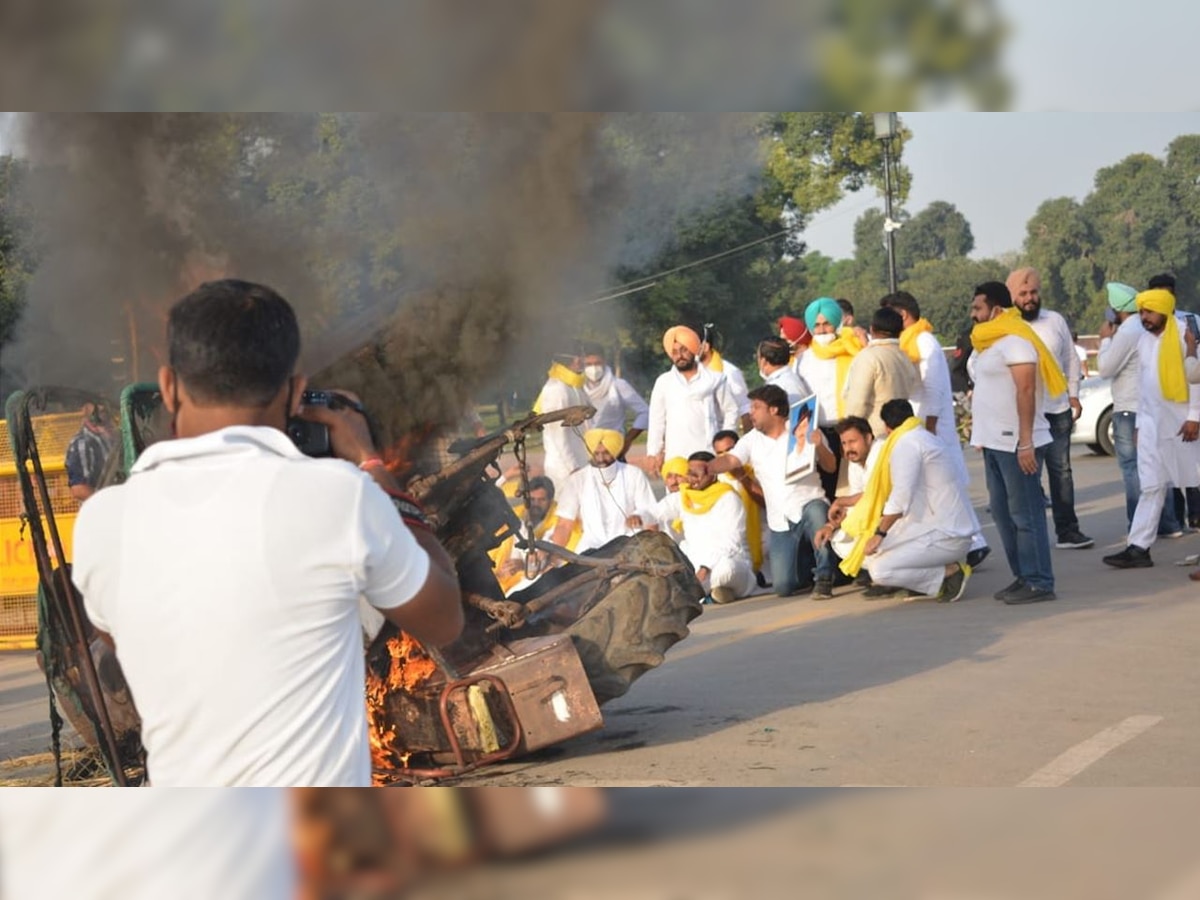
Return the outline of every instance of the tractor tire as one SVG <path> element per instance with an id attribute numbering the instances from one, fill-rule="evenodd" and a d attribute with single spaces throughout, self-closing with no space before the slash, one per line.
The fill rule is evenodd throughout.
<path id="1" fill-rule="evenodd" d="M 703 591 L 686 559 L 672 540 L 661 533 L 643 532 L 625 540 L 617 554 L 609 554 L 604 547 L 597 555 L 618 555 L 630 560 L 670 564 L 681 561 L 685 563 L 684 571 L 665 577 L 639 573 L 631 574 L 617 584 L 577 621 L 563 631 L 573 639 L 598 704 L 602 704 L 625 694 L 636 679 L 663 662 L 666 650 L 689 635 L 688 623 L 700 614 Z"/>

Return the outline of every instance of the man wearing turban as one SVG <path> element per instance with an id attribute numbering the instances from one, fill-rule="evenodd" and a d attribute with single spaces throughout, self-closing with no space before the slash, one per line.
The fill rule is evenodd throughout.
<path id="1" fill-rule="evenodd" d="M 1098 375 L 1110 380 L 1113 404 L 1112 419 L 1114 452 L 1122 475 L 1125 494 L 1127 528 L 1131 525 L 1141 492 L 1136 442 L 1139 381 L 1138 346 L 1145 331 L 1138 313 L 1136 301 L 1137 289 L 1125 284 L 1113 282 L 1106 284 L 1108 307 L 1105 321 L 1099 330 L 1100 341 L 1097 359 Z M 1158 535 L 1181 535 L 1182 531 L 1176 519 L 1173 502 L 1165 502 L 1159 524 Z"/>
<path id="2" fill-rule="evenodd" d="M 1170 291 L 1160 288 L 1140 292 L 1135 299 L 1144 333 L 1140 336 L 1138 346 L 1137 460 L 1140 492 L 1124 551 L 1103 558 L 1106 564 L 1119 568 L 1141 568 L 1153 566 L 1149 549 L 1156 539 L 1160 517 L 1170 485 L 1186 489 L 1200 484 L 1200 386 L 1188 384 L 1184 366 L 1185 343 L 1175 314 L 1175 297 Z"/>
<path id="3" fill-rule="evenodd" d="M 633 534 L 655 524 L 654 511 L 656 500 L 648 479 L 642 470 L 616 460 L 624 445 L 624 437 L 619 431 L 593 428 L 584 433 L 583 438 L 590 454 L 591 464 L 571 474 L 558 505 L 559 522 L 551 539 L 555 543 L 565 547 L 577 523 L 583 531 L 575 550 L 580 553 L 601 547 L 617 537 Z"/>
<path id="4" fill-rule="evenodd" d="M 1006 283 L 1016 308 L 1052 354 L 1066 378 L 1066 390 L 1058 395 L 1047 395 L 1044 410 L 1053 439 L 1045 455 L 1053 517 L 1057 537 L 1055 546 L 1060 549 L 1085 549 L 1094 545 L 1094 540 L 1080 531 L 1078 518 L 1075 511 L 1073 474 L 1070 463 L 1070 439 L 1074 424 L 1082 409 L 1078 396 L 1081 368 L 1070 326 L 1060 313 L 1043 308 L 1040 296 L 1040 277 L 1034 268 L 1020 268 L 1010 273 Z"/>
<path id="5" fill-rule="evenodd" d="M 659 376 L 651 392 L 647 442 L 647 454 L 656 468 L 660 468 L 666 458 L 680 456 L 685 458 L 700 450 L 711 450 L 711 436 L 720 430 L 735 428 L 739 417 L 738 405 L 726 376 L 700 364 L 701 339 L 692 329 L 681 325 L 668 329 L 663 338 L 664 350 L 672 362 L 671 369 Z"/>

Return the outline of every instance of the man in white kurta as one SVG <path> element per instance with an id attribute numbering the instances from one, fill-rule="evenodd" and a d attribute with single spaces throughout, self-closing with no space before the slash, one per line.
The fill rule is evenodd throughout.
<path id="1" fill-rule="evenodd" d="M 739 367 L 723 357 L 720 351 L 719 336 L 711 324 L 705 324 L 698 357 L 701 364 L 708 369 L 725 377 L 737 408 L 739 417 L 743 430 L 749 430 L 752 426 L 749 417 L 750 402 L 748 396 L 748 386 L 744 376 Z"/>
<path id="2" fill-rule="evenodd" d="M 886 459 L 892 488 L 885 501 L 879 526 L 869 544 L 864 564 L 875 584 L 909 589 L 920 595 L 933 596 L 959 572 L 963 575 L 953 594 L 945 593 L 938 599 L 957 600 L 970 569 L 963 565 L 974 529 L 969 501 L 954 464 L 943 442 L 921 426 L 899 435 Z M 882 414 L 889 433 L 913 417 L 910 403 L 897 399 L 886 403 Z"/>
<path id="3" fill-rule="evenodd" d="M 575 472 L 567 482 L 567 489 L 558 503 L 559 523 L 551 540 L 564 547 L 576 520 L 582 526 L 582 535 L 575 549 L 580 553 L 601 547 L 617 537 L 631 535 L 656 522 L 654 511 L 656 500 L 648 479 L 640 469 L 617 461 L 616 456 L 624 441 L 619 432 L 591 428 L 583 437 L 591 454 L 591 464 Z"/>
<path id="4" fill-rule="evenodd" d="M 696 570 L 697 577 L 716 603 L 724 603 L 747 596 L 754 588 L 756 583 L 747 538 L 746 512 L 743 502 L 737 491 L 708 472 L 707 464 L 715 458 L 714 454 L 702 451 L 693 455 L 689 462 L 688 485 L 680 491 L 684 541 L 680 545 Z"/>
<path id="5" fill-rule="evenodd" d="M 615 375 L 611 367 L 606 364 L 601 347 L 596 346 L 586 348 L 583 360 L 585 381 L 584 388 L 590 403 L 597 411 L 589 422 L 590 427 L 620 431 L 624 434 L 624 451 L 618 458 L 623 458 L 629 447 L 645 430 L 648 424 L 649 412 L 648 404 L 629 382 Z M 627 424 L 630 415 L 633 421 Z"/>
<path id="6" fill-rule="evenodd" d="M 1184 341 L 1174 315 L 1175 297 L 1165 289 L 1154 289 L 1138 294 L 1136 300 L 1141 320 L 1146 332 L 1141 336 L 1137 351 L 1139 371 L 1137 422 L 1137 458 L 1140 493 L 1125 549 L 1119 553 L 1104 557 L 1104 562 L 1118 568 L 1140 568 L 1152 566 L 1149 549 L 1156 539 L 1160 515 L 1170 486 L 1184 488 L 1200 486 L 1200 385 L 1189 384 L 1184 373 Z"/>
<path id="7" fill-rule="evenodd" d="M 663 339 L 664 348 L 672 362 L 672 368 L 657 378 L 651 394 L 647 441 L 647 455 L 658 469 L 667 458 L 679 456 L 687 457 L 700 450 L 712 450 L 711 439 L 719 430 L 735 428 L 739 417 L 737 404 L 727 380 L 723 374 L 714 372 L 699 363 L 700 339 L 696 333 L 685 326 L 677 326 L 668 330 Z"/>
<path id="8" fill-rule="evenodd" d="M 911 293 L 901 291 L 884 298 L 883 303 L 900 312 L 904 326 L 900 339 L 901 348 L 917 366 L 920 380 L 920 389 L 910 398 L 915 414 L 929 431 L 942 440 L 965 488 L 969 485 L 969 475 L 957 429 L 949 367 L 943 349 L 927 319 L 922 318 L 918 301 Z M 974 566 L 990 553 L 981 525 L 972 506 L 970 513 L 975 526 L 969 563 Z"/>
<path id="9" fill-rule="evenodd" d="M 589 457 L 582 438 L 582 426 L 568 427 L 559 421 L 545 426 L 542 432 L 544 452 L 543 471 L 552 480 L 558 492 L 563 490 L 571 473 L 587 465 Z M 585 378 L 582 372 L 582 358 L 575 357 L 568 366 L 556 361 L 550 368 L 547 380 L 534 407 L 536 413 L 545 414 L 573 406 L 589 406 L 590 401 L 585 390 Z"/>

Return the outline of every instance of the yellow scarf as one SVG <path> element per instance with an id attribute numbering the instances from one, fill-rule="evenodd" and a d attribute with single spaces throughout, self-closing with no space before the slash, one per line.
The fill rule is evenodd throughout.
<path id="1" fill-rule="evenodd" d="M 1178 325 L 1174 315 L 1176 297 L 1165 289 L 1154 289 L 1139 293 L 1136 298 L 1137 309 L 1147 309 L 1165 316 L 1166 321 L 1161 338 L 1158 363 L 1159 382 L 1164 399 L 1173 402 L 1188 402 L 1189 396 Z"/>
<path id="2" fill-rule="evenodd" d="M 823 360 L 836 359 L 836 379 L 837 417 L 841 418 L 845 415 L 842 391 L 845 384 L 847 372 L 853 359 L 864 347 L 852 328 L 847 327 L 840 330 L 834 341 L 824 345 L 814 340 L 807 350 Z"/>
<path id="3" fill-rule="evenodd" d="M 558 524 L 557 501 L 553 501 L 544 519 L 534 527 L 534 537 L 538 540 L 546 540 Z M 516 539 L 515 535 L 510 535 L 497 547 L 488 553 L 495 570 L 510 558 L 515 547 Z M 520 571 L 502 578 L 497 572 L 497 577 L 502 589 L 506 594 L 518 583 L 524 579 L 524 571 Z M 582 535 L 581 525 L 577 518 L 567 541 L 566 550 L 574 551 Z M 522 504 L 514 507 L 514 513 L 524 522 L 525 508 Z"/>
<path id="4" fill-rule="evenodd" d="M 868 479 L 861 497 L 848 513 L 841 527 L 848 536 L 856 538 L 854 547 L 840 565 L 840 569 L 850 577 L 856 577 L 862 567 L 867 543 L 878 527 L 881 520 L 884 506 L 891 492 L 890 455 L 900 437 L 920 427 L 920 421 L 915 417 L 911 417 L 891 432 L 885 441 Z"/>
<path id="5" fill-rule="evenodd" d="M 722 479 L 732 479 L 724 482 L 729 484 L 738 494 L 745 508 L 747 540 L 754 569 L 757 571 L 761 569 L 763 562 L 762 531 L 761 509 L 751 496 L 744 486 L 727 473 L 722 475 Z M 753 468 L 748 465 L 744 467 L 748 475 L 753 475 Z"/>
<path id="6" fill-rule="evenodd" d="M 719 351 L 711 350 L 708 362 L 706 363 L 706 367 L 711 371 L 718 372 L 722 372 L 724 368 L 723 359 Z"/>
<path id="7" fill-rule="evenodd" d="M 682 507 L 690 514 L 701 515 L 708 513 L 720 498 L 733 490 L 729 485 L 719 481 L 715 481 L 704 490 L 696 490 L 686 486 L 681 486 L 680 490 Z"/>
<path id="8" fill-rule="evenodd" d="M 584 387 L 586 379 L 584 373 L 577 373 L 561 363 L 555 362 L 548 371 L 548 378 L 559 380 L 569 386 L 580 389 Z M 542 397 L 540 393 L 533 407 L 534 414 L 542 414 Z"/>
<path id="9" fill-rule="evenodd" d="M 899 339 L 901 348 L 908 356 L 913 363 L 920 363 L 920 356 L 916 341 L 921 333 L 933 333 L 934 329 L 931 323 L 926 318 L 921 318 L 917 322 L 903 330 Z"/>
<path id="10" fill-rule="evenodd" d="M 973 347 L 976 351 L 981 352 L 1003 337 L 1013 335 L 1020 337 L 1032 343 L 1037 351 L 1039 360 L 1039 371 L 1047 397 L 1057 397 L 1067 390 L 1067 384 L 1061 368 L 1050 351 L 1030 326 L 1021 317 L 1019 310 L 1011 306 L 989 322 L 976 324 L 971 331 L 971 339 Z"/>

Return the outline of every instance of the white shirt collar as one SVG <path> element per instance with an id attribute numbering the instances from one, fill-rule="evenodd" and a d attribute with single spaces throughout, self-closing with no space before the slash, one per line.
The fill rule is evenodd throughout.
<path id="1" fill-rule="evenodd" d="M 283 431 L 271 427 L 238 425 L 228 427 L 191 438 L 181 438 L 159 441 L 145 450 L 131 469 L 131 474 L 152 469 L 164 463 L 219 457 L 276 455 L 283 458 L 300 459 L 305 458 Z"/>

